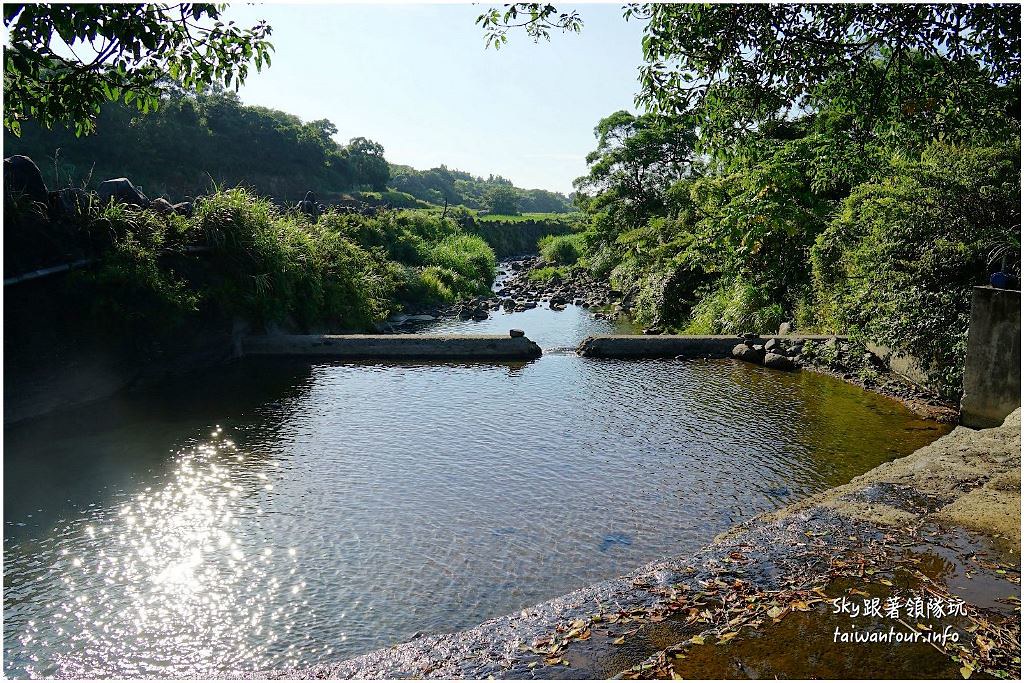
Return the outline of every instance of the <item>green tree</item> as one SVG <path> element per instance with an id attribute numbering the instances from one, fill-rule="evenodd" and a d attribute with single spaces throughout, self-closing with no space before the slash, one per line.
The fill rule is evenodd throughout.
<path id="1" fill-rule="evenodd" d="M 1019 114 L 1020 88 L 1021 7 L 1017 4 L 851 4 L 726 4 L 665 4 L 624 6 L 624 17 L 646 21 L 638 103 L 666 114 L 701 113 L 702 139 L 716 143 L 736 138 L 769 123 L 815 107 L 815 94 L 826 84 L 850 97 L 849 117 L 859 128 L 868 129 L 894 105 L 932 108 L 954 115 L 965 102 L 954 91 L 972 87 L 979 78 L 1010 88 Z M 583 24 L 577 13 L 560 13 L 552 4 L 516 3 L 503 12 L 491 9 L 479 16 L 489 46 L 503 43 L 512 28 L 522 28 L 535 39 L 555 29 L 578 32 Z M 917 101 L 919 83 L 933 76 L 937 66 L 954 97 Z"/>
<path id="2" fill-rule="evenodd" d="M 127 104 L 134 102 L 145 113 L 158 106 L 160 93 L 165 90 L 168 76 L 189 91 L 214 83 L 237 87 L 247 78 L 250 61 L 259 69 L 270 62 L 269 26 L 263 21 L 247 30 L 219 21 L 226 4 L 47 4 L 13 3 L 4 5 L 4 24 L 8 31 L 8 44 L 4 50 L 4 126 L 18 135 L 23 121 L 34 120 L 48 127 L 58 122 L 74 126 L 77 135 L 92 132 L 103 102 L 123 100 Z"/>
<path id="3" fill-rule="evenodd" d="M 384 191 L 390 176 L 390 167 L 385 159 L 383 146 L 371 140 L 362 137 L 352 138 L 345 150 L 356 175 L 357 184 L 369 186 L 373 191 Z"/>
<path id="4" fill-rule="evenodd" d="M 576 180 L 574 184 L 578 191 L 597 195 L 595 208 L 613 202 L 622 202 L 629 205 L 629 215 L 633 217 L 647 216 L 660 211 L 668 185 L 690 173 L 696 136 L 693 126 L 686 119 L 664 117 L 651 114 L 635 116 L 625 111 L 619 111 L 601 120 L 594 131 L 598 141 L 597 148 L 587 156 L 586 160 L 590 167 L 588 175 Z"/>
<path id="5" fill-rule="evenodd" d="M 489 209 L 493 214 L 506 215 L 514 215 L 518 214 L 519 195 L 515 188 L 509 185 L 498 184 L 491 188 L 487 193 L 486 202 Z"/>

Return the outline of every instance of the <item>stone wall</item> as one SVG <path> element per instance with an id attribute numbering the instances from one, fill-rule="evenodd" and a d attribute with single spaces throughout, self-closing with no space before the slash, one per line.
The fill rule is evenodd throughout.
<path id="1" fill-rule="evenodd" d="M 1021 405 L 1021 292 L 1014 290 L 1004 290 L 986 287 L 974 287 L 964 378 L 964 392 L 961 404 L 961 424 L 977 428 L 1000 425 L 1004 418 Z"/>

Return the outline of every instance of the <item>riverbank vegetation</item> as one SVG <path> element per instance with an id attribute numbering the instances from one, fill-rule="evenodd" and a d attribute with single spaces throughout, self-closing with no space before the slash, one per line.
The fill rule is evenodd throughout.
<path id="1" fill-rule="evenodd" d="M 935 386 L 951 397 L 959 394 L 972 286 L 987 283 L 989 273 L 1002 267 L 1020 277 L 1020 8 L 974 5 L 744 6 L 721 5 L 630 6 L 627 16 L 646 21 L 640 100 L 649 113 L 617 112 L 599 121 L 588 174 L 576 181 L 576 200 L 588 220 L 579 263 L 624 290 L 641 324 L 688 333 L 774 333 L 787 320 L 801 330 L 848 334 L 920 358 Z M 582 16 L 527 2 L 480 17 L 490 43 L 501 44 L 514 26 L 524 26 L 533 37 L 546 37 L 551 30 L 580 31 Z"/>
<path id="2" fill-rule="evenodd" d="M 496 253 L 480 236 L 466 231 L 452 219 L 415 212 L 381 211 L 369 216 L 332 210 L 316 218 L 297 210 L 282 210 L 269 201 L 237 188 L 197 199 L 191 216 L 162 213 L 113 202 L 77 225 L 79 256 L 93 256 L 93 263 L 68 277 L 65 295 L 101 330 L 116 334 L 134 333 L 165 338 L 192 321 L 241 319 L 258 328 L 272 326 L 292 331 L 333 330 L 367 331 L 376 322 L 404 308 L 436 305 L 487 292 L 496 270 Z"/>

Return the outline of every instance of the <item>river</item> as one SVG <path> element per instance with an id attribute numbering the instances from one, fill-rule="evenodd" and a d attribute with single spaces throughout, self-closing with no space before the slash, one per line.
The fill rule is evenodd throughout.
<path id="1" fill-rule="evenodd" d="M 578 358 L 569 350 L 586 335 L 616 330 L 573 305 L 560 313 L 540 308 L 481 321 L 448 321 L 427 326 L 432 331 L 490 332 L 521 328 L 547 352 L 535 362 L 462 364 L 247 361 L 4 429 L 4 672 L 10 676 L 213 676 L 346 658 L 426 632 L 458 630 L 664 557 L 695 550 L 735 523 L 837 484 L 936 439 L 946 428 L 917 419 L 898 403 L 812 372 L 781 373 L 730 361 L 617 361 Z"/>

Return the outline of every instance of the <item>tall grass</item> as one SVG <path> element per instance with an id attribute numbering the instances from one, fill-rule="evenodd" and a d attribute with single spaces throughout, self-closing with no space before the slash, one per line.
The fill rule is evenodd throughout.
<path id="1" fill-rule="evenodd" d="M 371 217 L 330 212 L 315 220 L 296 210 L 284 210 L 238 187 L 196 201 L 192 217 L 165 216 L 120 205 L 109 205 L 93 228 L 110 232 L 114 245 L 101 256 L 98 268 L 81 276 L 82 296 L 95 303 L 107 318 L 143 321 L 154 318 L 171 322 L 197 314 L 231 320 L 236 315 L 257 325 L 280 324 L 295 331 L 368 329 L 371 324 L 407 306 L 437 303 L 486 292 L 496 272 L 496 254 L 481 237 L 463 231 L 455 221 L 422 213 L 386 211 Z M 185 256 L 185 245 L 207 247 L 203 254 Z"/>
<path id="2" fill-rule="evenodd" d="M 539 239 L 538 246 L 542 260 L 549 265 L 571 266 L 576 264 L 585 252 L 584 236 L 581 232 L 562 235 L 549 235 Z"/>

